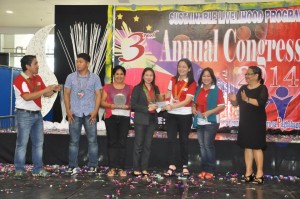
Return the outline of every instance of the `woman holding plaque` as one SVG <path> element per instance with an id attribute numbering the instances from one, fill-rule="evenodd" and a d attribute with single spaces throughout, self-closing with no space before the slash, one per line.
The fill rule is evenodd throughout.
<path id="1" fill-rule="evenodd" d="M 199 178 L 204 179 L 213 179 L 214 175 L 216 161 L 215 160 L 215 147 L 214 145 L 215 137 L 219 128 L 220 122 L 220 113 L 225 109 L 225 105 L 222 90 L 217 87 L 217 80 L 212 69 L 210 68 L 204 68 L 201 73 L 198 82 L 198 86 L 196 92 L 192 109 L 194 115 L 198 116 L 193 118 L 197 120 L 197 135 L 200 148 L 201 159 L 202 171 L 198 176 Z"/>
<path id="2" fill-rule="evenodd" d="M 156 105 L 157 97 L 160 93 L 159 88 L 155 84 L 155 74 L 152 68 L 147 67 L 143 71 L 141 80 L 139 84 L 135 86 L 132 93 L 131 102 L 132 111 L 134 111 L 134 121 L 135 135 L 133 155 L 133 164 L 134 170 L 133 175 L 137 176 L 142 175 L 149 175 L 148 170 L 147 172 L 151 148 L 151 143 L 153 138 L 153 134 L 157 123 L 157 119 L 156 110 L 159 107 Z"/>
<path id="3" fill-rule="evenodd" d="M 101 101 L 101 107 L 105 108 L 105 122 L 107 134 L 108 142 L 108 159 L 110 168 L 106 176 L 113 176 L 117 174 L 120 176 L 128 176 L 124 169 L 125 165 L 126 151 L 126 141 L 128 133 L 130 126 L 130 99 L 132 87 L 124 83 L 126 72 L 125 68 L 118 65 L 113 68 L 112 74 L 113 76 L 113 84 L 106 84 L 103 88 L 102 96 Z"/>
<path id="4" fill-rule="evenodd" d="M 263 170 L 263 151 L 266 147 L 266 114 L 265 107 L 268 100 L 268 89 L 264 84 L 264 80 L 262 77 L 262 71 L 259 67 L 255 66 L 250 66 L 245 75 L 245 79 L 248 85 L 243 85 L 238 91 L 237 95 L 233 94 L 229 94 L 229 100 L 233 106 L 239 106 L 240 116 L 237 142 L 240 147 L 244 148 L 244 156 L 246 167 L 246 171 L 244 176 L 242 180 L 247 183 L 252 182 L 258 184 L 264 183 Z M 253 160 L 255 161 L 257 170 L 255 175 L 253 169 Z"/>
<path id="5" fill-rule="evenodd" d="M 188 136 L 191 130 L 192 120 L 192 100 L 194 96 L 196 89 L 196 83 L 194 80 L 193 70 L 191 61 L 185 58 L 180 60 L 177 65 L 177 72 L 176 76 L 172 77 L 168 86 L 168 90 L 165 97 L 170 99 L 170 104 L 163 108 L 168 111 L 166 123 L 167 132 L 168 140 L 168 155 L 169 169 L 163 174 L 166 176 L 174 176 L 176 169 L 176 149 L 177 133 L 179 133 L 181 166 L 182 166 L 182 173 L 185 177 L 190 175 L 188 168 Z"/>

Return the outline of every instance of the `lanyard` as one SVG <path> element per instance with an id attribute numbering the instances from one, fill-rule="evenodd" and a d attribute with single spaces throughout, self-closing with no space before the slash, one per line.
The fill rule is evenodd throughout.
<path id="1" fill-rule="evenodd" d="M 150 96 L 152 95 L 150 94 L 152 89 L 152 85 L 149 91 L 145 85 L 143 85 L 143 90 L 147 98 L 147 101 L 150 102 L 155 102 L 155 95 L 153 96 L 154 95 Z M 153 92 L 152 93 L 153 95 Z"/>
<path id="2" fill-rule="evenodd" d="M 175 92 L 174 90 L 175 93 L 175 96 L 173 96 L 177 99 L 179 99 L 182 93 L 182 92 L 186 86 L 187 84 L 187 82 L 185 82 L 183 86 L 181 88 L 178 94 L 176 93 L 178 92 L 177 85 L 179 83 L 176 83 L 174 88 Z"/>
<path id="3" fill-rule="evenodd" d="M 24 79 L 26 80 L 30 87 L 33 91 L 33 92 L 37 91 L 37 82 L 33 81 L 36 83 L 33 85 L 29 78 Z M 33 80 L 34 80 L 34 79 L 33 78 Z"/>
<path id="4" fill-rule="evenodd" d="M 85 89 L 87 86 L 90 76 L 90 71 L 86 81 L 83 83 L 86 83 L 82 86 L 84 87 L 81 87 L 81 82 L 79 78 L 79 74 L 77 71 L 77 80 L 78 88 L 80 91 L 85 90 Z"/>

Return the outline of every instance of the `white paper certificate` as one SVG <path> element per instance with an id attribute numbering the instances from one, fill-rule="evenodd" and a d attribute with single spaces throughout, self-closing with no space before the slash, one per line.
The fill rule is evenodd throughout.
<path id="1" fill-rule="evenodd" d="M 168 105 L 170 103 L 167 101 L 163 101 L 161 102 L 156 102 L 156 103 L 158 106 L 158 108 L 162 108 Z"/>

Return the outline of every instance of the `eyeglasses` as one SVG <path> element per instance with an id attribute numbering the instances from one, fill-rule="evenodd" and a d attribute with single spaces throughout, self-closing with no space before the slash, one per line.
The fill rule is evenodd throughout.
<path id="1" fill-rule="evenodd" d="M 250 76 L 256 74 L 254 73 L 246 73 L 245 76 Z"/>

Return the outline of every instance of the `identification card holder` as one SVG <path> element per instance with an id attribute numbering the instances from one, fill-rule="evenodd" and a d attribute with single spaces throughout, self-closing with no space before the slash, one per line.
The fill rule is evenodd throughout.
<path id="1" fill-rule="evenodd" d="M 81 98 L 85 95 L 84 91 L 82 90 L 80 90 L 77 94 L 78 97 Z"/>

